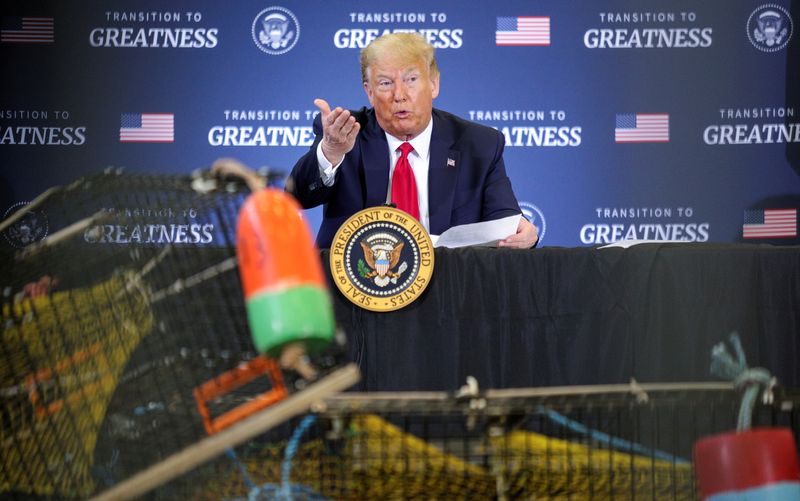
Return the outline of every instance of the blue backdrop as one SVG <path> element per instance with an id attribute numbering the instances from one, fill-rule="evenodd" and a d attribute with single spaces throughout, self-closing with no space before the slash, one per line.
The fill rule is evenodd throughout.
<path id="1" fill-rule="evenodd" d="M 563 0 L 474 2 L 448 1 L 365 2 L 353 0 L 167 2 L 163 1 L 5 2 L 2 7 L 0 154 L 2 210 L 30 200 L 47 188 L 114 165 L 134 171 L 184 173 L 209 166 L 217 157 L 235 157 L 252 166 L 287 172 L 312 142 L 313 98 L 324 97 L 334 106 L 357 108 L 366 104 L 358 67 L 359 48 L 384 31 L 421 30 L 436 47 L 441 73 L 441 93 L 434 106 L 501 130 L 506 136 L 505 162 L 519 201 L 543 232 L 542 245 L 577 246 L 634 238 L 727 242 L 742 241 L 745 212 L 754 209 L 795 209 L 794 237 L 753 240 L 796 244 L 796 218 L 800 188 L 800 44 L 797 33 L 800 9 L 795 1 Z M 514 31 L 524 45 L 504 45 L 502 32 Z M 312 227 L 318 226 L 320 210 L 308 211 Z M 133 135 L 122 135 L 123 126 L 135 129 Z M 525 35 L 531 20 L 537 32 Z M 648 132 L 647 117 L 657 120 Z M 147 125 L 160 116 L 162 125 Z"/>

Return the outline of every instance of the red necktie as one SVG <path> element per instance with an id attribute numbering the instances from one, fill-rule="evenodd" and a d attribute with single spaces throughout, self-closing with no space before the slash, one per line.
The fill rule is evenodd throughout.
<path id="1" fill-rule="evenodd" d="M 392 178 L 392 201 L 397 207 L 413 216 L 419 221 L 419 212 L 417 191 L 415 179 L 408 159 L 408 155 L 413 149 L 409 142 L 404 142 L 397 149 L 401 151 L 401 155 L 396 164 Z"/>

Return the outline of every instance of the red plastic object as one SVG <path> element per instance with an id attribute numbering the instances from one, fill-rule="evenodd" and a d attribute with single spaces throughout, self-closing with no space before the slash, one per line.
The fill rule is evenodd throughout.
<path id="1" fill-rule="evenodd" d="M 259 356 L 247 363 L 222 374 L 194 389 L 193 393 L 207 433 L 212 435 L 285 398 L 288 394 L 282 378 L 282 374 L 277 362 L 264 356 Z M 212 417 L 206 403 L 210 400 L 217 398 L 250 382 L 261 375 L 265 375 L 270 381 L 272 389 L 216 417 Z"/>
<path id="2" fill-rule="evenodd" d="M 694 448 L 694 461 L 700 499 L 706 499 L 715 494 L 745 490 L 782 482 L 798 482 L 800 478 L 800 467 L 792 431 L 787 428 L 759 428 L 740 433 L 727 433 L 706 438 L 697 441 Z"/>

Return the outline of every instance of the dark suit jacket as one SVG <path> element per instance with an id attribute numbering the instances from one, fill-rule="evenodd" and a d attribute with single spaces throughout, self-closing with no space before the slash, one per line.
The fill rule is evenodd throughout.
<path id="1" fill-rule="evenodd" d="M 432 234 L 439 234 L 452 226 L 496 219 L 521 213 L 506 173 L 503 160 L 504 136 L 494 129 L 464 120 L 444 111 L 434 109 L 428 184 L 430 228 Z M 335 182 L 331 187 L 325 186 L 320 177 L 316 153 L 317 144 L 323 138 L 320 114 L 314 121 L 315 140 L 310 150 L 294 166 L 287 188 L 298 200 L 305 209 L 324 204 L 323 219 L 317 238 L 319 248 L 329 248 L 334 235 L 342 223 L 353 214 L 363 209 L 385 204 L 389 180 L 390 160 L 385 133 L 378 125 L 373 109 L 363 108 L 352 113 L 362 126 L 354 147 L 346 156 L 339 168 Z"/>

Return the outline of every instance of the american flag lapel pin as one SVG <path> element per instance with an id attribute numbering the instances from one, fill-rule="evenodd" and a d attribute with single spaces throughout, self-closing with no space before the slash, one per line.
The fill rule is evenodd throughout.
<path id="1" fill-rule="evenodd" d="M 447 161 L 447 166 L 450 167 L 455 167 L 455 160 L 451 158 L 448 158 Z"/>

